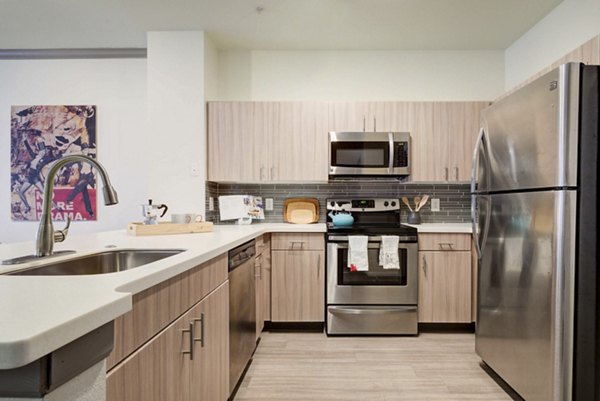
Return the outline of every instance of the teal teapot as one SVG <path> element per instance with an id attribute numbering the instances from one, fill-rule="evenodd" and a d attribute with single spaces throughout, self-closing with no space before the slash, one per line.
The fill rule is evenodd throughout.
<path id="1" fill-rule="evenodd" d="M 328 215 L 333 223 L 334 226 L 341 227 L 348 227 L 353 225 L 354 221 L 354 219 L 352 215 L 348 212 L 340 212 L 334 213 L 333 211 L 328 214 Z"/>

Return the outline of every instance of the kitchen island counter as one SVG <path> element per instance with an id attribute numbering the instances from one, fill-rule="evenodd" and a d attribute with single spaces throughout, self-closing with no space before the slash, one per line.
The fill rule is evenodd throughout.
<path id="1" fill-rule="evenodd" d="M 55 246 L 55 251 L 73 249 L 77 253 L 11 266 L 0 266 L 0 369 L 13 369 L 28 364 L 113 320 L 131 309 L 133 295 L 182 273 L 226 252 L 231 249 L 263 234 L 277 232 L 326 232 L 325 224 L 300 225 L 283 223 L 265 223 L 244 226 L 232 225 L 214 225 L 214 232 L 193 234 L 136 237 L 129 235 L 123 230 L 68 237 L 66 241 Z M 3 275 L 10 272 L 109 250 L 110 249 L 185 249 L 182 253 L 136 268 L 120 272 L 96 275 L 64 276 L 19 276 Z M 0 244 L 0 260 L 31 254 L 34 249 L 34 242 Z"/>

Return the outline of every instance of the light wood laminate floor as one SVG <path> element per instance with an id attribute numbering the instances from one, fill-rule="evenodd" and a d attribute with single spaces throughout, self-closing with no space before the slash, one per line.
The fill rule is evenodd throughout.
<path id="1" fill-rule="evenodd" d="M 321 333 L 298 333 L 264 332 L 253 360 L 235 397 L 235 401 L 299 400 L 322 401 L 329 400 L 394 401 L 439 400 L 511 400 L 520 399 L 515 395 L 509 395 L 484 369 L 474 350 L 474 335 L 466 333 L 423 333 L 416 337 L 327 337 Z"/>

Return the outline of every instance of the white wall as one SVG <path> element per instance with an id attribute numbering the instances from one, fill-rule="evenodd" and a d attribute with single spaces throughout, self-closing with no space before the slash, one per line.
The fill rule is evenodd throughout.
<path id="1" fill-rule="evenodd" d="M 222 51 L 219 55 L 220 78 L 219 95 L 221 100 L 440 100 L 485 100 L 494 99 L 502 93 L 504 88 L 504 72 L 503 51 Z"/>
<path id="2" fill-rule="evenodd" d="M 145 156 L 150 192 L 157 203 L 166 203 L 169 207 L 169 211 L 175 213 L 201 212 L 204 216 L 206 168 L 206 136 L 204 70 L 205 37 L 203 32 L 195 31 L 180 31 L 178 32 L 148 32 L 148 43 L 148 126 L 147 139 L 155 144 Z"/>
<path id="3" fill-rule="evenodd" d="M 106 166 L 120 199 L 119 204 L 108 208 L 103 205 L 101 195 L 98 201 L 98 222 L 73 222 L 71 235 L 115 229 L 124 229 L 128 222 L 141 220 L 140 205 L 150 197 L 157 203 L 167 203 L 171 212 L 198 212 L 204 214 L 206 168 L 205 111 L 205 80 L 212 80 L 206 90 L 216 97 L 217 84 L 214 80 L 217 67 L 217 52 L 205 38 L 204 32 L 153 32 L 148 34 L 148 59 L 0 61 L 0 111 L 0 144 L 0 242 L 32 241 L 35 237 L 37 222 L 11 222 L 10 215 L 10 105 L 94 104 L 98 106 L 97 125 L 98 159 Z M 205 57 L 209 58 L 206 74 L 204 64 Z"/>
<path id="4" fill-rule="evenodd" d="M 505 89 L 510 89 L 554 62 L 600 33 L 600 0 L 565 0 L 537 24 L 505 50 Z"/>
<path id="5" fill-rule="evenodd" d="M 218 50 L 210 37 L 205 34 L 204 39 L 204 93 L 206 101 L 218 99 L 219 83 L 219 69 Z"/>
<path id="6" fill-rule="evenodd" d="M 253 100 L 252 87 L 252 77 L 253 73 L 252 64 L 252 52 L 244 50 L 234 50 L 232 51 L 220 51 L 218 54 L 219 76 L 218 95 L 218 100 Z"/>
<path id="7" fill-rule="evenodd" d="M 119 205 L 104 207 L 100 193 L 98 197 L 98 222 L 73 222 L 71 235 L 111 229 L 125 228 L 127 222 L 140 218 L 139 205 L 148 196 L 145 169 L 147 162 L 144 156 L 146 149 L 146 60 L 140 59 L 116 60 L 48 60 L 0 61 L 0 242 L 12 242 L 35 239 L 37 226 L 36 222 L 14 222 L 10 220 L 10 106 L 15 105 L 40 105 L 85 104 L 97 105 L 97 132 L 98 160 L 106 166 L 120 199 Z M 98 188 L 102 188 L 99 179 Z"/>

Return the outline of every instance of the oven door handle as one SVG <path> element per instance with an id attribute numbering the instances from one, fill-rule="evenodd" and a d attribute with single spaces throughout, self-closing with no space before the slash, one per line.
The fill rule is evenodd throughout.
<path id="1" fill-rule="evenodd" d="M 387 308 L 383 307 L 377 307 L 377 309 L 367 308 L 352 308 L 336 306 L 329 306 L 328 311 L 333 314 L 352 315 L 367 314 L 378 315 L 393 314 L 397 314 L 401 310 L 411 311 L 417 309 L 414 306 L 398 307 Z"/>
<path id="2" fill-rule="evenodd" d="M 381 248 L 381 244 L 379 243 L 368 243 L 367 248 L 370 249 L 379 249 Z M 346 244 L 336 244 L 337 248 L 340 249 L 347 249 L 350 247 Z M 404 246 L 401 243 L 398 247 L 399 251 L 401 249 L 408 249 L 408 247 Z"/>
<path id="3" fill-rule="evenodd" d="M 338 241 L 344 242 L 348 242 L 349 236 L 331 235 L 327 238 L 329 242 Z M 400 243 L 417 243 L 417 236 L 399 236 L 399 240 L 404 242 Z M 370 243 L 381 243 L 382 241 L 381 236 L 369 236 L 368 241 Z"/>

